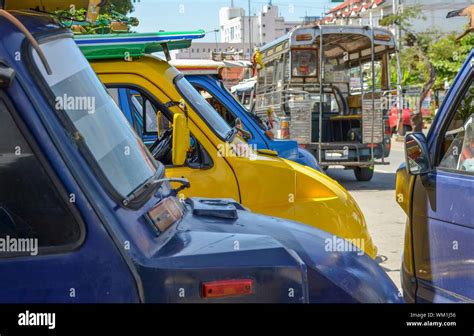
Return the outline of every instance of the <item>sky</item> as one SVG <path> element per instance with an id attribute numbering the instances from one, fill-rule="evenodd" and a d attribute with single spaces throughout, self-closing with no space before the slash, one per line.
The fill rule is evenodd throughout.
<path id="1" fill-rule="evenodd" d="M 150 32 L 162 30 L 169 31 L 178 31 L 203 29 L 208 32 L 211 31 L 202 41 L 215 41 L 216 36 L 212 31 L 219 28 L 219 8 L 230 6 L 230 0 L 135 0 L 141 2 L 135 2 L 135 11 L 129 15 L 136 17 L 140 20 L 140 25 L 134 29 L 138 32 Z M 281 15 L 288 21 L 299 20 L 306 15 L 313 16 L 317 16 L 338 4 L 327 0 L 277 0 L 272 3 L 278 6 Z M 251 0 L 251 13 L 255 14 L 261 11 L 261 8 L 269 1 L 261 0 Z M 239 7 L 243 7 L 248 13 L 248 0 L 234 0 L 234 6 Z M 220 35 L 217 36 L 220 42 Z"/>

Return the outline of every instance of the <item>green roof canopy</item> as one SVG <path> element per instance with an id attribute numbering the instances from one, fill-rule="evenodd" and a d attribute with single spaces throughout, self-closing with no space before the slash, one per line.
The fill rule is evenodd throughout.
<path id="1" fill-rule="evenodd" d="M 113 59 L 129 57 L 138 57 L 157 52 L 164 52 L 169 59 L 169 51 L 172 50 L 189 48 L 192 44 L 192 40 L 205 37 L 205 32 L 201 29 L 196 31 L 172 32 L 142 33 L 95 35 L 78 35 L 74 37 L 76 42 L 88 60 L 103 59 Z"/>

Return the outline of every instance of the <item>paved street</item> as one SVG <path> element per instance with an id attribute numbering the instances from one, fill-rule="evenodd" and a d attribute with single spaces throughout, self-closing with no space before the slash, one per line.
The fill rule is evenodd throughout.
<path id="1" fill-rule="evenodd" d="M 378 248 L 379 262 L 396 284 L 400 287 L 400 270 L 405 224 L 405 214 L 395 202 L 395 173 L 397 169 L 404 160 L 404 151 L 402 142 L 392 141 L 392 150 L 389 159 L 391 165 L 385 166 L 378 166 L 372 182 L 357 182 L 351 170 L 333 169 L 328 169 L 328 175 L 340 182 L 354 197 L 363 211 L 371 234 Z"/>

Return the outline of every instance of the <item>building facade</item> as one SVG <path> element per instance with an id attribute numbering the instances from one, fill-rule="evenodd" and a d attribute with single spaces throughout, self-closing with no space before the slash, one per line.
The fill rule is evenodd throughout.
<path id="1" fill-rule="evenodd" d="M 442 33 L 459 32 L 464 30 L 468 19 L 464 17 L 452 18 L 446 21 L 446 16 L 449 11 L 463 8 L 472 4 L 474 0 L 446 0 L 442 1 L 436 0 L 346 0 L 345 2 L 333 8 L 327 13 L 327 17 L 319 22 L 323 24 L 354 24 L 380 26 L 380 20 L 398 10 L 402 11 L 404 8 L 412 6 L 420 6 L 423 18 L 415 19 L 411 21 L 413 31 L 418 32 L 437 31 Z"/>
<path id="2" fill-rule="evenodd" d="M 285 21 L 284 17 L 280 16 L 279 10 L 278 6 L 272 5 L 271 2 L 263 6 L 261 12 L 255 15 L 248 16 L 243 8 L 233 7 L 225 7 L 221 8 L 219 15 L 221 38 L 221 42 L 228 43 L 249 43 L 257 47 L 268 43 L 285 34 L 294 27 L 302 23 L 299 21 Z"/>
<path id="3" fill-rule="evenodd" d="M 178 59 L 209 59 L 212 52 L 241 51 L 244 59 L 249 59 L 256 48 L 272 41 L 285 34 L 303 22 L 287 21 L 279 14 L 279 8 L 271 3 L 264 5 L 258 14 L 248 16 L 243 8 L 233 7 L 233 0 L 230 7 L 225 7 L 221 8 L 219 14 L 220 42 L 194 42 L 190 48 L 178 52 L 174 54 L 173 58 Z"/>

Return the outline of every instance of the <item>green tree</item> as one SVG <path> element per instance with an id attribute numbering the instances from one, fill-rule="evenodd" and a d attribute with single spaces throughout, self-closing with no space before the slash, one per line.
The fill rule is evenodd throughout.
<path id="1" fill-rule="evenodd" d="M 435 31 L 419 33 L 414 32 L 412 28 L 412 21 L 415 19 L 424 19 L 420 6 L 406 7 L 403 12 L 388 16 L 381 21 L 381 25 L 388 26 L 398 25 L 403 33 L 402 45 L 400 55 L 400 60 L 402 71 L 402 87 L 417 86 L 422 88 L 418 109 L 421 112 L 421 105 L 431 89 L 443 89 L 446 82 L 451 83 L 461 67 L 466 58 L 474 47 L 474 34 L 467 35 L 457 42 L 455 34 L 445 35 Z M 395 67 L 394 62 L 391 66 Z"/>
<path id="2" fill-rule="evenodd" d="M 430 46 L 428 52 L 428 56 L 436 71 L 436 79 L 433 88 L 436 89 L 443 89 L 446 82 L 451 84 L 470 52 L 474 47 L 474 34 L 467 35 L 459 41 L 456 41 L 456 34 L 450 34 L 434 41 Z"/>
<path id="3" fill-rule="evenodd" d="M 107 5 L 102 8 L 101 13 L 110 13 L 112 10 L 120 13 L 124 15 L 126 15 L 134 11 L 134 7 L 133 4 L 131 0 L 109 0 Z"/>
<path id="4" fill-rule="evenodd" d="M 106 34 L 112 32 L 130 32 L 131 27 L 136 27 L 139 23 L 138 19 L 133 17 L 127 17 L 126 15 L 119 12 L 115 9 L 109 9 L 105 7 L 102 7 L 101 11 L 95 22 L 90 22 L 86 21 L 87 13 L 87 9 L 82 8 L 73 10 L 61 10 L 54 12 L 54 13 L 64 26 L 72 29 L 77 34 Z M 112 26 L 114 22 L 120 22 L 120 30 L 113 30 Z M 110 8 L 114 8 L 113 3 L 109 3 Z"/>
<path id="5" fill-rule="evenodd" d="M 405 85 L 421 84 L 422 89 L 416 112 L 421 113 L 422 104 L 435 83 L 436 77 L 436 70 L 430 59 L 428 54 L 431 43 L 436 37 L 434 32 L 418 33 L 413 30 L 412 21 L 419 19 L 425 19 L 421 6 L 410 6 L 399 12 L 389 15 L 380 21 L 381 26 L 398 26 L 403 35 L 400 57 L 402 72 L 402 82 Z M 421 118 L 417 118 L 420 120 L 415 126 L 416 130 L 421 128 Z M 399 126 L 399 135 L 402 130 Z"/>

